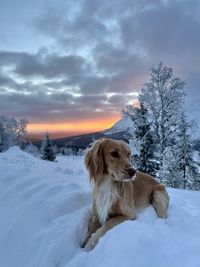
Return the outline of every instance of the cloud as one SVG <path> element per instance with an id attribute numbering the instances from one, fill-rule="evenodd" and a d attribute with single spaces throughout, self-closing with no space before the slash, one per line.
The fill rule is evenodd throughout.
<path id="1" fill-rule="evenodd" d="M 34 54 L 22 52 L 10 52 L 0 51 L 0 65 L 5 67 L 11 66 L 14 73 L 27 78 L 32 77 L 58 78 L 63 77 L 68 77 L 72 76 L 77 73 L 81 73 L 87 70 L 87 65 L 82 57 L 75 55 L 59 55 L 55 53 L 44 53 L 40 51 Z"/>
<path id="2" fill-rule="evenodd" d="M 17 83 L 11 78 L 7 76 L 2 74 L 1 72 L 0 74 L 0 89 L 2 89 L 4 87 L 17 87 Z"/>
<path id="3" fill-rule="evenodd" d="M 75 97 L 73 95 L 62 93 L 50 95 L 39 92 L 41 93 L 27 95 L 18 93 L 14 93 L 10 94 L 6 93 L 0 93 L 0 100 L 1 103 L 0 108 L 0 113 L 8 116 L 27 117 L 33 122 L 42 122 L 46 121 L 54 123 L 71 122 L 78 122 L 82 119 L 86 119 L 105 118 L 109 109 L 110 114 L 116 114 L 116 105 L 111 107 L 105 108 L 108 104 L 108 98 L 103 95 L 97 97 L 96 95 Z"/>
<path id="4" fill-rule="evenodd" d="M 52 5 L 45 9 L 44 13 L 40 14 L 33 22 L 33 24 L 40 34 L 46 35 L 52 38 L 56 39 L 59 44 L 66 49 L 67 47 L 71 50 L 85 46 L 91 46 L 97 43 L 106 37 L 109 37 L 109 32 L 106 25 L 103 21 L 99 19 L 96 12 L 101 6 L 103 4 L 98 1 L 93 1 L 91 4 L 91 1 L 77 1 L 77 4 L 73 3 L 72 5 L 72 1 L 68 1 L 67 5 L 62 4 L 62 9 L 56 5 Z"/>
<path id="5" fill-rule="evenodd" d="M 131 13 L 127 16 L 122 18 L 119 23 L 120 23 L 121 34 L 124 45 L 131 47 L 134 45 L 141 47 L 144 52 L 152 61 L 156 59 L 158 61 L 162 60 L 169 61 L 174 63 L 187 66 L 189 60 L 190 62 L 194 62 L 199 49 L 200 40 L 200 36 L 198 33 L 200 25 L 199 15 L 200 17 L 200 5 L 199 1 L 194 0 L 192 1 L 162 1 L 147 5 L 140 6 L 137 11 L 137 13 Z"/>
<path id="6" fill-rule="evenodd" d="M 121 47 L 115 46 L 113 44 L 104 42 L 105 43 L 98 44 L 93 50 L 93 57 L 96 63 L 97 67 L 99 71 L 103 71 L 105 73 L 114 74 L 118 74 L 125 73 L 128 71 L 135 72 L 136 75 L 140 70 L 141 72 L 141 67 L 144 68 L 144 61 L 141 56 L 137 52 L 133 52 L 128 50 Z"/>
<path id="7" fill-rule="evenodd" d="M 199 30 L 200 26 L 200 3 L 196 0 L 187 1 L 173 0 L 158 1 L 152 0 L 136 0 L 132 1 L 124 0 L 99 1 L 81 0 L 75 2 L 71 0 L 66 2 L 60 1 L 46 3 L 44 7 L 37 16 L 33 18 L 30 30 L 34 30 L 39 35 L 49 41 L 49 46 L 40 44 L 40 48 L 34 52 L 0 51 L 0 100 L 2 104 L 0 108 L 0 113 L 7 113 L 13 116 L 29 117 L 33 120 L 70 121 L 83 118 L 107 117 L 118 112 L 130 101 L 134 101 L 136 93 L 148 79 L 148 69 L 161 61 L 175 69 L 175 73 L 187 82 L 186 89 L 191 100 L 198 95 L 200 60 L 198 56 L 200 44 Z"/>
<path id="8" fill-rule="evenodd" d="M 193 66 L 196 68 L 200 66 L 200 61 L 197 57 L 200 41 L 200 36 L 198 33 L 200 26 L 200 4 L 198 0 L 184 1 L 153 1 L 139 0 L 131 1 L 122 0 L 110 1 L 90 1 L 80 1 L 75 5 L 70 1 L 70 8 L 64 7 L 62 11 L 57 7 L 50 6 L 53 12 L 44 12 L 34 20 L 34 24 L 39 32 L 45 35 L 51 36 L 57 46 L 61 46 L 63 50 L 82 54 L 86 60 L 91 61 L 96 69 L 96 73 L 102 73 L 106 76 L 117 74 L 123 77 L 122 72 L 126 75 L 131 72 L 133 76 L 143 76 L 146 71 L 153 65 L 162 61 L 178 70 L 184 74 Z M 48 25 L 51 25 L 50 21 L 55 22 L 56 28 L 52 26 L 50 31 L 46 29 Z"/>

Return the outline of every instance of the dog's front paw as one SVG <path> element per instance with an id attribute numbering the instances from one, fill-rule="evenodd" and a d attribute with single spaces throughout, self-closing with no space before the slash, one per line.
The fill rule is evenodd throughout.
<path id="1" fill-rule="evenodd" d="M 85 250 L 83 251 L 91 251 L 96 245 L 98 241 L 95 235 L 96 234 L 93 234 L 86 244 L 83 249 Z"/>

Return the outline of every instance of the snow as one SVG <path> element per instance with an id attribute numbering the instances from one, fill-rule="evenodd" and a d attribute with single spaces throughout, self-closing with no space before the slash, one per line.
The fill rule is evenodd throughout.
<path id="1" fill-rule="evenodd" d="M 133 133 L 133 129 L 132 122 L 130 116 L 127 116 L 123 118 L 116 123 L 109 129 L 103 134 L 107 134 L 106 135 L 122 132 L 127 132 L 131 134 Z"/>
<path id="2" fill-rule="evenodd" d="M 133 266 L 140 267 L 152 266 L 157 267 L 200 267 L 200 192 L 185 191 L 172 189 L 168 189 L 171 200 L 168 219 L 164 220 L 157 217 L 152 207 L 147 208 L 139 214 L 137 220 L 124 222 L 111 230 L 102 238 L 94 250 L 86 253 L 80 246 L 85 238 L 92 202 L 91 191 L 83 161 L 83 157 L 58 157 L 56 162 L 42 161 L 15 147 L 4 153 L 0 153 L 0 266 L 5 267 L 80 267 L 85 266 L 90 267 L 107 266 L 105 267 L 122 266 L 129 267 Z"/>

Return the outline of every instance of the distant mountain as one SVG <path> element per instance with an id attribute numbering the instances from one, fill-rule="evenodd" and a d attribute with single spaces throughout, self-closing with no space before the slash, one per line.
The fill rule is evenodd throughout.
<path id="1" fill-rule="evenodd" d="M 125 132 L 129 134 L 132 134 L 133 130 L 132 122 L 130 117 L 128 116 L 120 120 L 116 123 L 109 129 L 103 132 L 106 134 L 106 135 L 118 133 L 123 132 Z"/>
<path id="2" fill-rule="evenodd" d="M 126 143 L 129 140 L 132 134 L 133 130 L 133 129 L 130 117 L 125 117 L 119 121 L 110 128 L 106 130 L 98 132 L 87 134 L 80 135 L 63 138 L 55 139 L 53 141 L 56 145 L 61 146 L 65 146 L 77 148 L 85 148 L 91 143 L 96 140 L 100 138 L 111 138 L 119 140 L 120 139 L 125 141 Z"/>

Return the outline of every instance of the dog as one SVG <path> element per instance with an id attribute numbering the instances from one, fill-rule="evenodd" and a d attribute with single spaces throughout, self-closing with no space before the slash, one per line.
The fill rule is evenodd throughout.
<path id="1" fill-rule="evenodd" d="M 167 213 L 169 202 L 169 197 L 164 185 L 160 184 L 155 178 L 145 173 L 136 170 L 131 163 L 131 152 L 129 147 L 123 140 L 115 140 L 107 138 L 102 138 L 104 139 L 97 140 L 87 152 L 85 156 L 85 164 L 89 174 L 90 181 L 93 185 L 93 199 L 92 214 L 88 229 L 88 233 L 83 246 L 87 251 L 93 249 L 96 245 L 101 237 L 109 230 L 115 226 L 127 220 L 135 220 L 137 217 L 137 212 L 151 204 L 152 204 L 159 218 L 167 218 Z"/>

